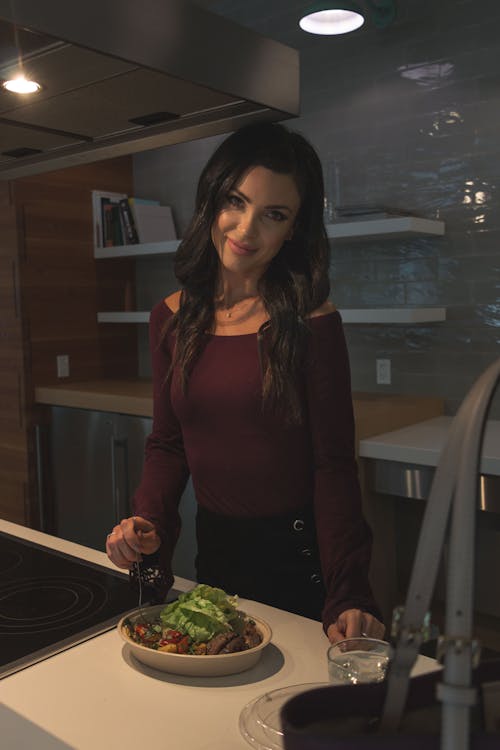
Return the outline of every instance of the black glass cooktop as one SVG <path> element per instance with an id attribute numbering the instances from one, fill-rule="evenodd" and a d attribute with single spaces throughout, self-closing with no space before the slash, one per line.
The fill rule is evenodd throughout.
<path id="1" fill-rule="evenodd" d="M 0 678 L 114 627 L 123 614 L 138 606 L 137 588 L 131 586 L 127 576 L 111 570 L 0 532 Z"/>

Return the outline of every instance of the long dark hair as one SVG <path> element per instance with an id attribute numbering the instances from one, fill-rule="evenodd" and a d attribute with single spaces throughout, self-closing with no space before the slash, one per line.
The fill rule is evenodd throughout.
<path id="1" fill-rule="evenodd" d="M 325 302 L 329 293 L 329 247 L 323 220 L 324 185 L 321 164 L 315 151 L 305 138 L 279 124 L 259 123 L 246 126 L 229 136 L 216 150 L 201 173 L 197 191 L 194 216 L 176 253 L 174 269 L 182 288 L 180 308 L 171 322 L 176 331 L 175 363 L 179 368 L 183 389 L 187 388 L 190 373 L 206 340 L 206 333 L 213 329 L 215 314 L 215 301 L 219 280 L 219 259 L 211 238 L 211 228 L 229 193 L 250 168 L 261 166 L 278 173 L 290 174 L 295 180 L 301 201 L 292 238 L 286 241 L 259 281 L 258 288 L 269 317 L 266 336 L 266 355 L 263 370 L 263 401 L 273 412 L 282 414 L 288 422 L 300 422 L 302 416 L 298 391 L 298 377 L 306 346 L 307 328 L 304 322 L 308 315 Z"/>

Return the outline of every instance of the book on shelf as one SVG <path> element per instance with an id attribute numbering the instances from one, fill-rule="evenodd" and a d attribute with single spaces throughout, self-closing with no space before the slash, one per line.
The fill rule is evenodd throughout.
<path id="1" fill-rule="evenodd" d="M 177 239 L 177 236 L 172 214 L 172 209 L 168 206 L 161 206 L 158 201 L 149 201 L 133 197 L 129 199 L 137 231 L 139 242 L 144 243 L 166 241 Z"/>
<path id="2" fill-rule="evenodd" d="M 130 197 L 125 194 L 94 190 L 92 194 L 92 200 L 94 227 L 94 242 L 96 248 L 130 245 L 141 243 L 158 242 L 177 239 L 171 208 L 167 206 L 161 206 L 159 201 Z"/>
<path id="3" fill-rule="evenodd" d="M 122 221 L 119 214 L 119 201 L 127 198 L 127 194 L 104 191 L 100 191 L 94 190 L 92 193 L 92 201 L 94 232 L 94 243 L 96 248 L 110 247 L 118 243 L 118 239 L 122 240 L 120 244 L 124 244 L 123 239 L 124 234 L 122 225 Z"/>
<path id="4" fill-rule="evenodd" d="M 106 198 L 101 198 L 101 211 L 102 233 L 102 246 L 107 247 L 112 246 L 113 242 L 112 237 L 113 236 L 112 229 L 112 205 L 110 200 Z"/>
<path id="5" fill-rule="evenodd" d="M 130 199 L 124 198 L 119 201 L 119 204 L 123 222 L 125 231 L 125 240 L 126 244 L 137 244 L 139 240 L 134 217 L 130 203 Z"/>

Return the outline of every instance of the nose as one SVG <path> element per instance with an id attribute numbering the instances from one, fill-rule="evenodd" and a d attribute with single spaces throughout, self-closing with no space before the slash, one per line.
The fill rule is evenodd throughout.
<path id="1" fill-rule="evenodd" d="M 238 226 L 238 231 L 241 239 L 250 238 L 255 236 L 257 232 L 257 214 L 252 211 L 251 209 L 247 209 L 241 216 Z"/>

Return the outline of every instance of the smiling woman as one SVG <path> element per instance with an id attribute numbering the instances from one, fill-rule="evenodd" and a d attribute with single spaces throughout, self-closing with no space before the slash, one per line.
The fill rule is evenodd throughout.
<path id="1" fill-rule="evenodd" d="M 256 298 L 258 289 L 258 282 L 268 265 L 281 249 L 285 241 L 290 240 L 293 234 L 294 222 L 300 206 L 300 198 L 295 181 L 291 175 L 276 173 L 259 165 L 251 169 L 245 174 L 228 196 L 212 227 L 212 240 L 221 263 L 221 278 L 224 295 L 239 286 L 249 292 L 248 296 Z M 231 299 L 223 299 L 226 308 L 231 306 Z"/>
<path id="2" fill-rule="evenodd" d="M 227 329 L 226 318 L 233 318 L 230 334 L 250 332 L 264 323 L 267 317 L 265 308 L 258 291 L 259 280 L 274 257 L 279 253 L 285 242 L 292 239 L 294 224 L 300 205 L 300 198 L 295 181 L 291 175 L 277 173 L 258 165 L 247 172 L 228 195 L 212 227 L 211 238 L 220 260 L 220 274 L 222 293 L 216 300 L 215 321 L 215 333 L 223 335 Z"/>
<path id="3" fill-rule="evenodd" d="M 139 551 L 148 567 L 154 560 L 168 582 L 172 582 L 171 558 L 180 530 L 178 503 L 190 473 L 198 502 L 196 566 L 198 581 L 322 621 L 330 641 L 363 634 L 381 638 L 384 631 L 367 579 L 372 535 L 363 518 L 354 452 L 354 430 L 348 357 L 340 316 L 329 299 L 329 248 L 323 221 L 323 180 L 321 164 L 312 146 L 301 136 L 278 124 L 247 125 L 221 143 L 200 176 L 195 214 L 175 257 L 175 270 L 182 289 L 154 307 L 149 325 L 154 385 L 154 429 L 147 441 L 144 474 L 134 499 L 134 516 L 123 520 L 107 540 L 107 553 L 118 566 L 131 569 Z"/>

